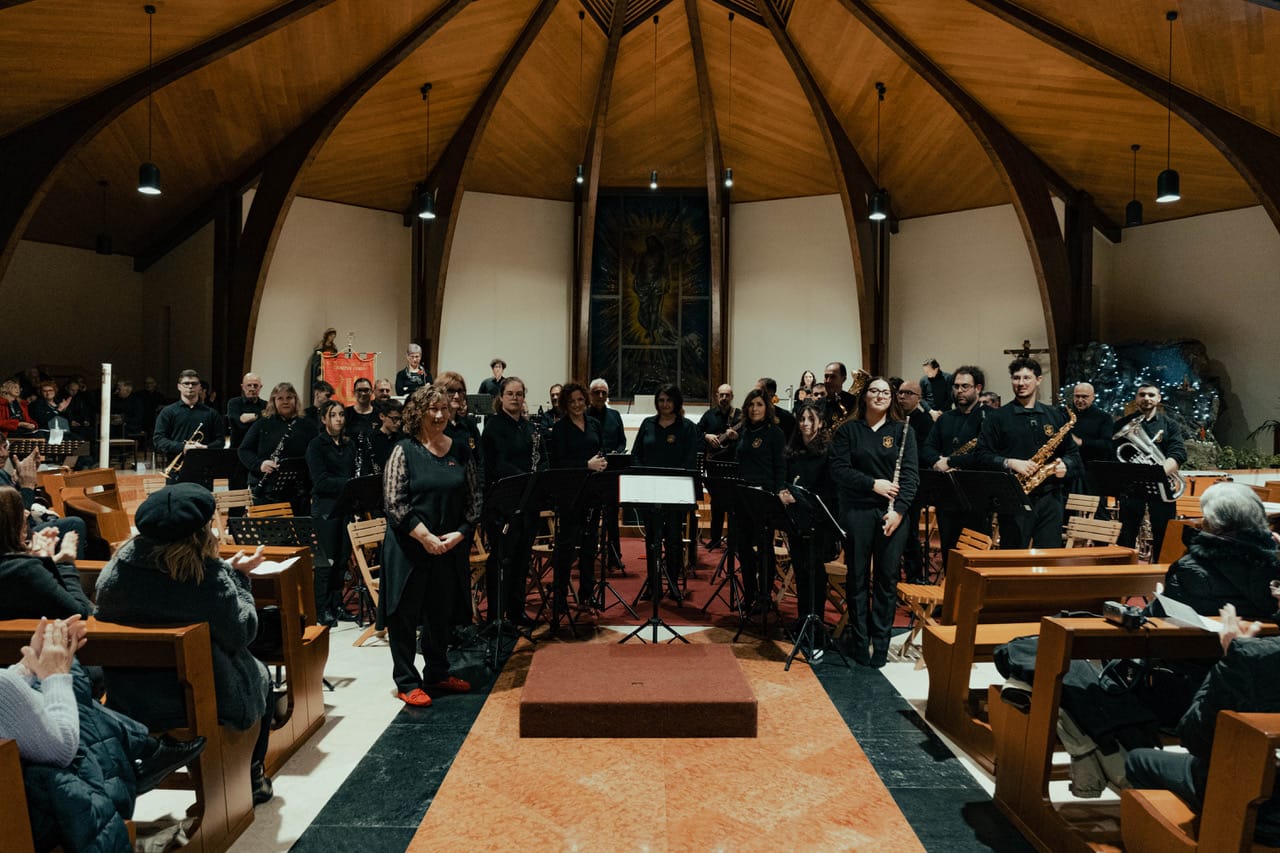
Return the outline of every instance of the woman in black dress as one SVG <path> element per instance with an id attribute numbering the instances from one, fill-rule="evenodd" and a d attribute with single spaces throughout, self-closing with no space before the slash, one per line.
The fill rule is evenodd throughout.
<path id="1" fill-rule="evenodd" d="M 581 498 L 573 507 L 560 508 L 553 561 L 553 597 L 552 620 L 554 630 L 561 614 L 567 612 L 567 593 L 575 555 L 579 565 L 579 603 L 588 606 L 594 602 L 594 537 L 587 527 L 587 508 Z M 579 383 L 571 382 L 563 386 L 559 399 L 562 416 L 552 429 L 550 439 L 550 467 L 555 468 L 586 468 L 596 472 L 605 470 L 607 462 L 602 450 L 602 439 L 598 420 L 586 417 L 587 389 Z"/>
<path id="2" fill-rule="evenodd" d="M 760 488 L 778 495 L 785 489 L 785 438 L 776 421 L 770 396 L 761 388 L 754 388 L 747 395 L 743 405 L 744 421 L 736 452 L 740 477 L 746 485 Z M 748 612 L 757 613 L 767 610 L 770 604 L 775 562 L 772 543 L 773 531 L 764 529 L 753 530 L 735 513 L 734 522 L 737 526 L 734 537 L 741 566 L 744 590 L 743 601 Z"/>
<path id="3" fill-rule="evenodd" d="M 655 396 L 656 415 L 647 417 L 641 424 L 632 448 L 633 464 L 638 467 L 684 470 L 692 474 L 696 471 L 696 457 L 702 438 L 697 426 L 684 415 L 682 392 L 676 384 L 665 384 L 659 388 Z M 665 549 L 667 581 L 671 598 L 679 602 L 682 598 L 674 579 L 676 570 L 683 565 L 682 526 L 688 514 L 678 510 L 647 510 L 642 514 L 646 539 L 646 558 L 650 567 L 655 566 Z M 660 587 L 647 592 L 652 595 L 660 595 Z"/>
<path id="4" fill-rule="evenodd" d="M 380 607 L 384 609 L 398 699 L 415 707 L 430 706 L 432 693 L 465 693 L 471 684 L 450 674 L 447 653 L 453 614 L 459 599 L 468 595 L 463 569 L 469 553 L 464 545 L 480 517 L 482 495 L 476 458 L 465 442 L 445 432 L 450 419 L 449 400 L 440 385 L 423 386 L 412 394 L 401 415 L 405 437 L 393 448 L 384 475 L 384 503 L 389 527 L 384 546 Z M 418 629 L 425 668 L 420 674 L 414 659 Z"/>
<path id="5" fill-rule="evenodd" d="M 345 516 L 334 514 L 339 496 L 348 481 L 354 476 L 356 461 L 356 444 L 345 432 L 345 409 L 339 400 L 327 400 L 319 409 L 323 432 L 312 440 L 306 449 L 306 460 L 312 484 L 312 522 L 321 548 L 330 562 L 330 567 L 317 567 L 315 573 L 315 589 L 318 619 L 322 625 L 334 626 L 342 612 L 342 589 L 350 548 Z"/>
<path id="6" fill-rule="evenodd" d="M 881 667 L 886 663 L 896 601 L 896 582 L 908 532 L 902 521 L 917 491 L 918 477 L 915 441 L 907 439 L 907 423 L 886 379 L 877 376 L 866 383 L 857 398 L 853 414 L 834 434 L 830 453 L 831 473 L 839 491 L 840 521 L 848 537 L 845 544 L 849 622 L 847 630 L 852 658 L 860 664 Z"/>

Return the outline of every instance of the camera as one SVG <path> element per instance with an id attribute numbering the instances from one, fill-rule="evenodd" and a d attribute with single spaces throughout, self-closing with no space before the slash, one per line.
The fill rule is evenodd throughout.
<path id="1" fill-rule="evenodd" d="M 1147 621 L 1141 609 L 1115 601 L 1108 601 L 1104 603 L 1103 616 L 1107 621 L 1129 630 L 1134 630 L 1142 626 Z"/>

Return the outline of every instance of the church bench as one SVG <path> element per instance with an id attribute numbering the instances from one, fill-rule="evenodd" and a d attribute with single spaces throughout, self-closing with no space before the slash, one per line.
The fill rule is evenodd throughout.
<path id="1" fill-rule="evenodd" d="M 162 628 L 137 628 L 88 619 L 88 644 L 76 655 L 82 664 L 112 667 L 142 667 L 174 670 L 186 698 L 187 725 L 168 733 L 183 741 L 202 735 L 208 743 L 189 773 L 173 774 L 165 786 L 193 789 L 196 801 L 190 813 L 199 820 L 185 849 L 195 853 L 219 853 L 228 849 L 253 820 L 253 811 L 249 769 L 256 730 L 240 731 L 218 724 L 209 631 L 206 623 Z M 28 642 L 39 620 L 0 620 L 0 659 L 16 660 L 21 647 Z"/>
<path id="2" fill-rule="evenodd" d="M 995 747 L 995 804 L 1037 849 L 1064 853 L 1121 849 L 1121 804 L 1116 801 L 1051 802 L 1048 784 L 1054 773 L 1053 756 L 1057 742 L 1057 723 L 1064 677 L 1073 659 L 1163 658 L 1216 660 L 1222 654 L 1217 634 L 1199 629 L 1180 627 L 1161 619 L 1152 619 L 1141 629 L 1132 632 L 1099 618 L 1067 618 L 1047 617 L 1041 621 L 1035 676 L 1029 712 L 1023 712 L 999 701 L 997 685 L 990 688 L 991 716 Z M 1274 635 L 1274 627 L 1263 631 Z M 1174 850 L 1179 848 L 1168 846 L 1159 849 Z"/>
<path id="3" fill-rule="evenodd" d="M 1118 546 L 1104 546 L 1086 549 L 1072 548 L 1044 548 L 989 550 L 953 548 L 947 555 L 947 578 L 957 578 L 966 566 L 1038 566 L 1042 567 L 1076 565 L 1129 564 L 1138 562 L 1135 549 Z M 957 599 L 955 584 L 946 584 L 939 623 L 944 625 L 955 624 Z"/>
<path id="4" fill-rule="evenodd" d="M 313 578 L 312 554 L 307 546 L 264 546 L 264 558 L 278 563 L 298 556 L 297 562 L 279 572 L 255 573 L 250 577 L 256 607 L 274 606 L 279 608 L 282 631 L 282 654 L 263 663 L 283 668 L 288 712 L 286 718 L 272 730 L 265 767 L 268 775 L 273 775 L 306 740 L 322 727 L 325 717 L 323 690 L 324 671 L 329 652 L 329 629 L 308 616 L 308 603 L 314 612 L 313 583 L 306 583 Z M 251 554 L 249 547 L 225 546 L 219 547 L 219 553 L 225 560 L 241 550 Z"/>
<path id="5" fill-rule="evenodd" d="M 995 648 L 1016 638 L 1036 634 L 1040 617 L 1066 611 L 1086 610 L 1100 614 L 1104 601 L 1125 599 L 1134 595 L 1151 595 L 1165 573 L 1165 566 L 1144 564 L 1110 565 L 1078 566 L 968 566 L 948 580 L 956 591 L 956 624 L 925 626 L 923 652 L 930 679 L 925 718 L 959 745 L 981 765 L 991 770 L 994 753 L 990 725 L 973 705 L 969 683 L 973 663 L 992 660 Z M 976 695 L 979 703 L 986 698 L 985 690 Z M 1007 621 L 1011 615 L 1023 621 Z"/>
<path id="6" fill-rule="evenodd" d="M 19 853 L 31 853 L 34 849 L 34 841 L 31 830 L 19 751 L 15 740 L 0 739 L 0 827 L 4 827 L 6 849 Z"/>
<path id="7" fill-rule="evenodd" d="M 1275 780 L 1276 751 L 1280 746 L 1280 714 L 1244 714 L 1225 710 L 1218 715 L 1202 814 L 1197 833 L 1195 813 L 1176 795 L 1164 790 L 1125 790 L 1121 797 L 1121 829 L 1126 851 L 1133 853 L 1164 853 L 1169 850 L 1202 853 L 1222 851 L 1275 851 L 1280 849 L 1253 843 L 1255 804 L 1270 798 Z"/>

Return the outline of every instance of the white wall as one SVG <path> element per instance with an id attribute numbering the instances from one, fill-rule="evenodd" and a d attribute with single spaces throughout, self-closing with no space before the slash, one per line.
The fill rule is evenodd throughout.
<path id="1" fill-rule="evenodd" d="M 489 374 L 489 360 L 499 356 L 508 363 L 507 374 L 521 377 L 526 383 L 531 411 L 545 402 L 550 384 L 567 380 L 571 365 L 570 344 L 573 212 L 572 203 L 470 192 L 464 194 L 453 241 L 442 312 L 439 365 L 430 365 L 434 373 L 444 368 L 462 373 L 473 393 Z"/>
<path id="2" fill-rule="evenodd" d="M 132 271 L 132 259 L 123 255 L 101 256 L 94 251 L 22 240 L 0 284 L 0 304 L 5 305 L 4 343 L 0 360 L 0 375 L 9 376 L 21 369 L 41 363 L 82 372 L 94 388 L 98 385 L 102 362 L 113 362 L 114 375 L 140 379 L 147 364 L 138 342 L 144 339 L 142 278 Z"/>
<path id="3" fill-rule="evenodd" d="M 1011 400 L 1007 369 L 1010 356 L 1002 352 L 1029 340 L 1033 348 L 1047 348 L 1047 332 L 1038 285 L 1023 234 L 1011 204 L 996 207 L 904 220 L 891 245 L 888 347 L 886 363 L 890 373 L 914 380 L 922 375 L 921 362 L 932 356 L 949 372 L 961 364 L 975 364 L 986 372 L 988 387 L 1000 394 L 1004 402 Z M 1040 399 L 1050 400 L 1056 366 L 1044 356 L 1037 357 L 1046 368 Z"/>
<path id="4" fill-rule="evenodd" d="M 795 386 L 804 370 L 812 370 L 820 382 L 824 366 L 831 361 L 844 361 L 851 371 L 861 365 L 861 340 L 853 261 L 840 196 L 826 196 L 735 204 L 730 213 L 729 314 L 729 379 L 739 403 L 758 378 L 771 375 L 779 384 L 779 397 L 787 386 Z"/>
<path id="5" fill-rule="evenodd" d="M 1280 358 L 1280 337 L 1276 332 L 1276 300 L 1280 290 L 1280 235 L 1262 207 L 1244 209 L 1125 229 L 1122 243 L 1113 249 L 1104 284 L 1095 290 L 1095 311 L 1100 318 L 1102 339 L 1111 342 L 1197 338 L 1205 344 L 1210 361 L 1209 373 L 1221 376 L 1228 408 L 1214 430 L 1220 441 L 1237 444 L 1264 419 L 1280 417 L 1280 396 L 1275 377 Z"/>
<path id="6" fill-rule="evenodd" d="M 294 200 L 283 226 L 264 287 L 250 368 L 261 376 L 267 389 L 279 381 L 293 381 L 304 401 L 310 397 L 307 364 L 326 326 L 336 327 L 338 348 L 346 348 L 349 332 L 354 333 L 353 348 L 361 352 L 378 352 L 377 377 L 391 379 L 403 364 L 403 354 L 408 342 L 411 234 L 399 215 L 304 198 Z"/>

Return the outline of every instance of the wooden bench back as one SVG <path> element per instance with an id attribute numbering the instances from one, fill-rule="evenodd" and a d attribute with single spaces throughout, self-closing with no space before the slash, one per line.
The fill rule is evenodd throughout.
<path id="1" fill-rule="evenodd" d="M 19 751 L 15 740 L 0 739 L 0 827 L 4 827 L 6 849 L 19 853 L 27 853 L 34 850 L 34 840 L 31 830 Z"/>
<path id="2" fill-rule="evenodd" d="M 1072 548 L 1095 544 L 1102 544 L 1115 545 L 1121 532 L 1121 522 L 1114 520 L 1101 520 L 1090 517 L 1073 517 L 1068 520 L 1064 536 L 1066 547 Z"/>
<path id="3" fill-rule="evenodd" d="M 1013 549 L 993 550 L 951 549 L 947 559 L 947 578 L 957 578 L 966 566 L 1006 566 L 1023 567 L 1030 566 L 1045 567 L 1069 565 L 1112 565 L 1136 563 L 1137 555 L 1133 549 L 1116 546 L 1104 546 L 1088 549 Z M 957 583 L 947 582 L 939 624 L 956 624 L 956 597 Z"/>
<path id="4" fill-rule="evenodd" d="M 962 631 L 979 623 L 1038 621 L 1041 617 L 1053 615 L 1061 611 L 1087 611 L 1100 614 L 1105 600 L 1122 600 L 1134 595 L 1152 597 L 1157 583 L 1163 581 L 1167 569 L 1166 565 L 1133 563 L 1104 565 L 1016 566 L 966 566 L 961 575 L 950 578 L 949 585 L 957 587 L 957 642 Z"/>

